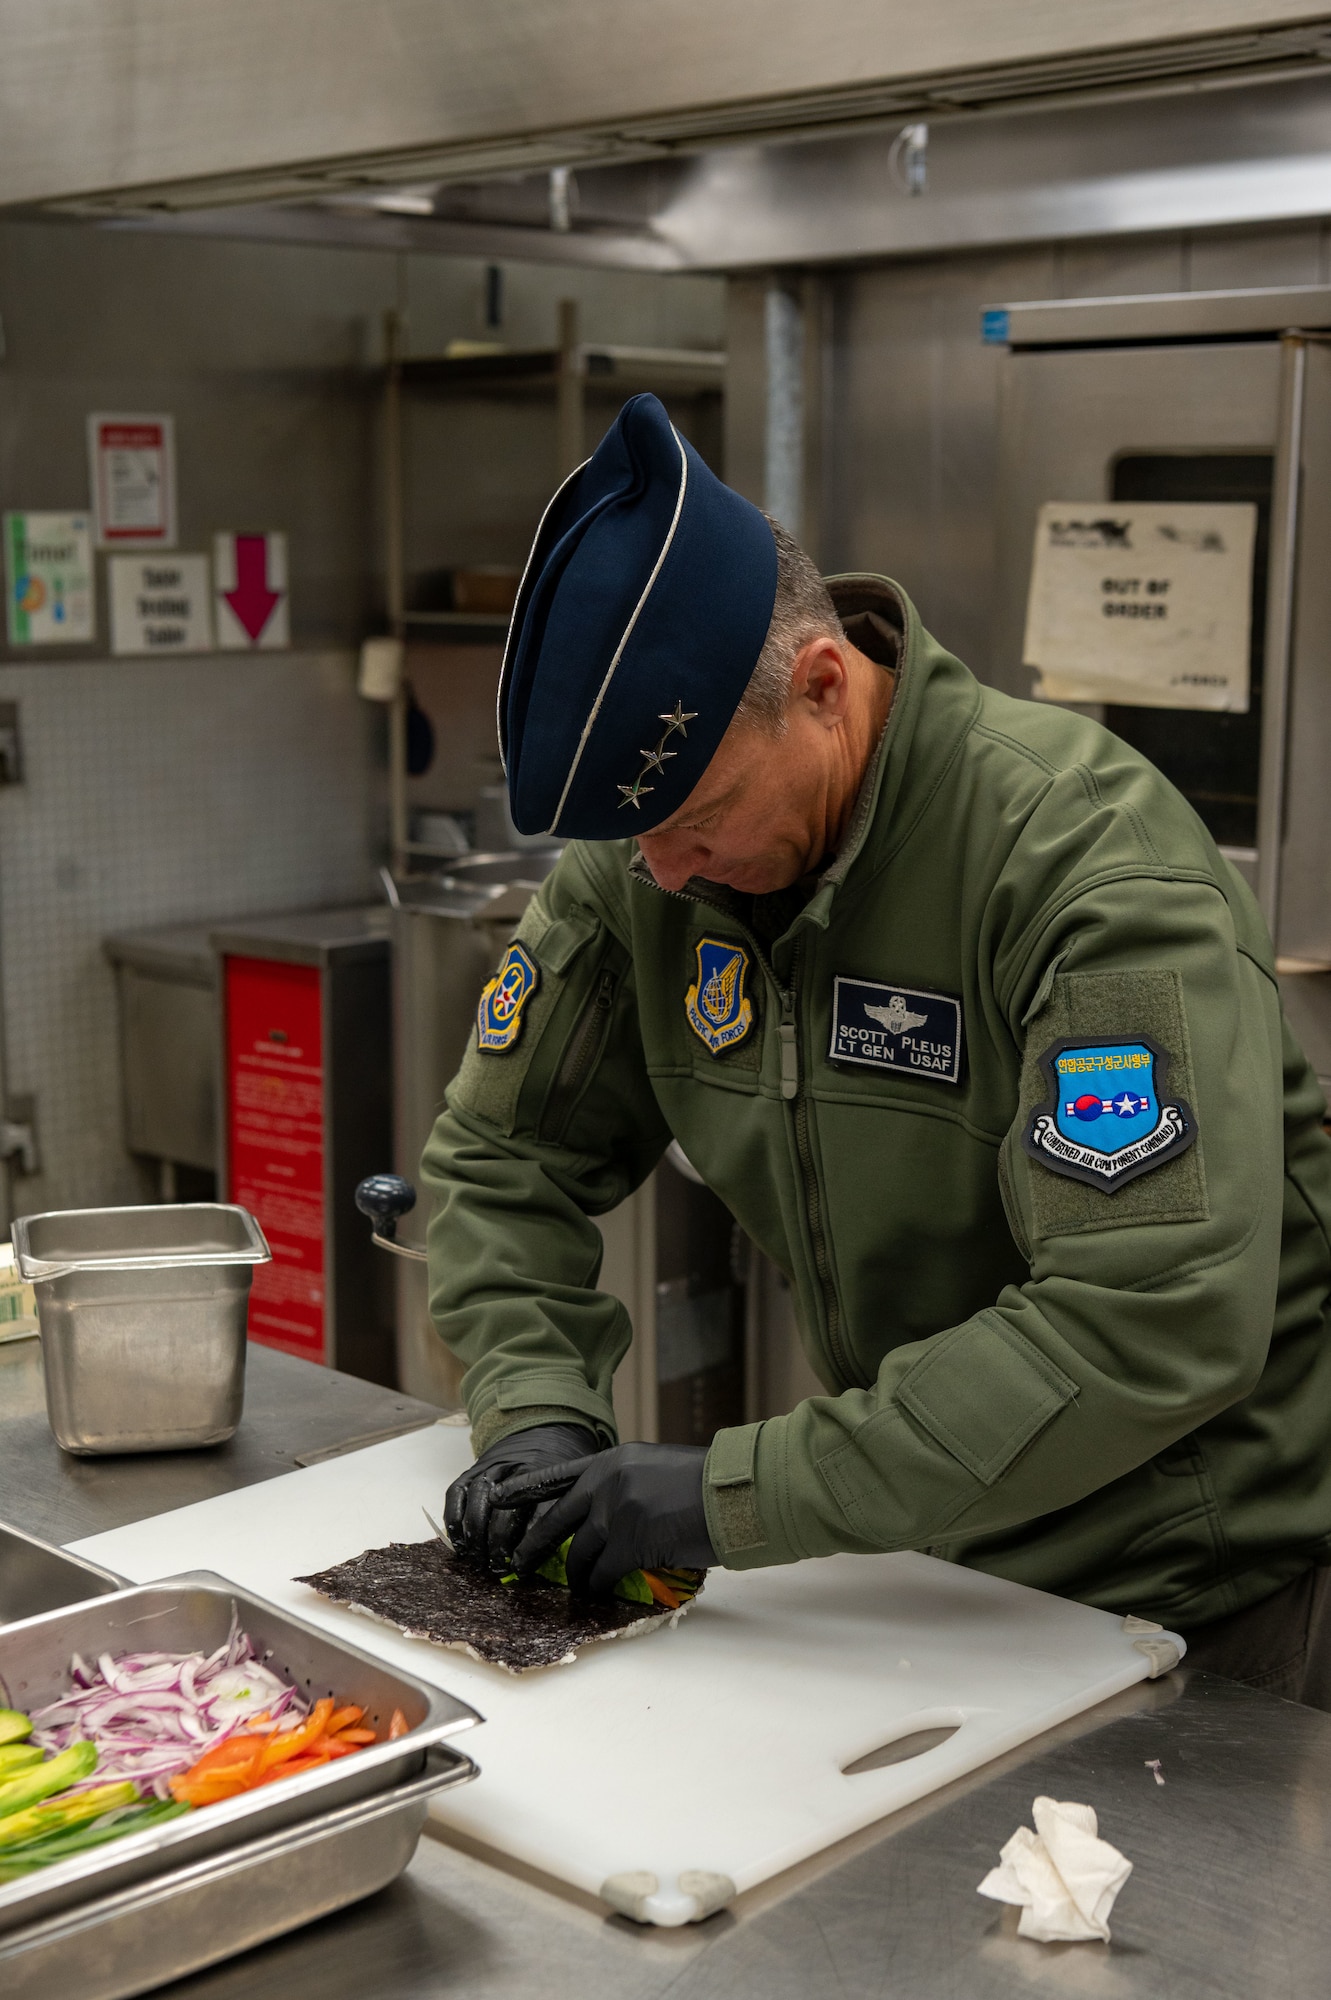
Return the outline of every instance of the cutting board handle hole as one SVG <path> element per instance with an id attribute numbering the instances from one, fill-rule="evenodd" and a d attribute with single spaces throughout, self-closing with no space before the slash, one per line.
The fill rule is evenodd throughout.
<path id="1" fill-rule="evenodd" d="M 896 1737 L 842 1767 L 843 1775 L 854 1776 L 878 1770 L 910 1760 L 935 1748 L 949 1740 L 961 1725 L 959 1721 L 917 1730 Z"/>

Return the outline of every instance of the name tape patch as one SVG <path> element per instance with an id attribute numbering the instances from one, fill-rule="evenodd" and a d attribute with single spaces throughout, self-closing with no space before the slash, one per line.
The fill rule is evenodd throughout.
<path id="1" fill-rule="evenodd" d="M 1166 1101 L 1165 1083 L 1169 1054 L 1146 1036 L 1131 1041 L 1093 1042 L 1064 1037 L 1045 1051 L 1040 1060 L 1051 1089 L 1051 1098 L 1034 1112 L 1022 1139 L 1028 1153 L 1051 1171 L 1112 1192 L 1185 1150 L 1196 1138 L 1196 1125 L 1189 1107 L 1180 1100 Z"/>
<path id="2" fill-rule="evenodd" d="M 905 987 L 837 976 L 834 980 L 830 1058 L 953 1084 L 960 1082 L 962 1055 L 961 1001 L 951 996 Z"/>
<path id="3" fill-rule="evenodd" d="M 492 1054 L 504 1053 L 515 1045 L 521 1032 L 524 1008 L 539 983 L 539 969 L 519 943 L 509 947 L 494 978 L 485 985 L 479 1003 L 477 1021 L 478 1050 Z"/>

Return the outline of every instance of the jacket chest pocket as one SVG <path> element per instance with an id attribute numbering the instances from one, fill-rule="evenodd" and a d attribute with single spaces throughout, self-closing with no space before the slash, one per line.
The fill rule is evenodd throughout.
<path id="1" fill-rule="evenodd" d="M 755 1092 L 766 1065 L 765 1047 L 775 1006 L 750 945 L 719 927 L 691 939 L 679 962 L 649 995 L 640 996 L 649 1070 L 655 1075 L 687 1076 L 701 1083 L 744 1092 Z"/>

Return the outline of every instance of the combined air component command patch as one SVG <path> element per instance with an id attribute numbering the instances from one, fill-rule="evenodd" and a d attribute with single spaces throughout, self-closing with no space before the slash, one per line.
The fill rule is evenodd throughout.
<path id="1" fill-rule="evenodd" d="M 704 937 L 697 945 L 697 981 L 688 987 L 685 1003 L 686 1017 L 694 1031 L 714 1056 L 744 1040 L 753 1025 L 753 1005 L 744 990 L 750 955 L 741 945 Z"/>
<path id="2" fill-rule="evenodd" d="M 514 943 L 508 948 L 496 974 L 483 989 L 477 1014 L 477 1045 L 481 1052 L 495 1054 L 507 1052 L 516 1044 L 521 1031 L 524 1007 L 539 983 L 539 969 L 521 945 Z"/>
<path id="3" fill-rule="evenodd" d="M 1164 1101 L 1168 1053 L 1143 1035 L 1132 1041 L 1112 1042 L 1063 1037 L 1044 1052 L 1040 1060 L 1052 1089 L 1052 1101 L 1037 1107 L 1022 1137 L 1026 1151 L 1050 1170 L 1111 1193 L 1185 1150 L 1197 1136 L 1192 1110 L 1180 1100 Z"/>

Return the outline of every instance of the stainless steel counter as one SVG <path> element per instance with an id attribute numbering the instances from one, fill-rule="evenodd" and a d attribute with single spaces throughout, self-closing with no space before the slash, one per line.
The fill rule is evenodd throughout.
<path id="1" fill-rule="evenodd" d="M 606 2000 L 954 2000 L 996 2000 L 1053 1994 L 1088 2000 L 1322 2000 L 1331 1982 L 1331 1717 L 1187 1672 L 1142 1686 L 747 1898 L 702 1926 L 675 1933 L 648 1931 L 428 1837 L 399 1883 L 343 1914 L 168 1990 L 176 2000 Z M 288 1469 L 298 1457 L 429 1414 L 427 1406 L 256 1349 L 245 1420 L 231 1447 L 172 1459 L 63 1462 L 32 1399 L 33 1364 L 0 1349 L 0 1517 L 62 1541 Z M 1039 1946 L 1016 1937 L 1016 1913 L 979 1899 L 974 1888 L 1038 1793 L 1093 1803 L 1103 1831 L 1136 1865 L 1115 1912 L 1113 1945 Z M 1165 1785 L 1157 1785 L 1147 1760 L 1159 1760 Z M 474 1744 L 484 1768 L 484 1730 Z"/>
<path id="2" fill-rule="evenodd" d="M 245 1409 L 240 1427 L 228 1444 L 200 1451 L 76 1459 L 57 1448 L 47 1423 L 38 1338 L 0 1344 L 0 1519 L 62 1544 L 291 1471 L 314 1455 L 355 1440 L 364 1441 L 437 1420 L 440 1412 L 431 1405 L 333 1370 L 320 1368 L 251 1343 L 248 1351 Z"/>

